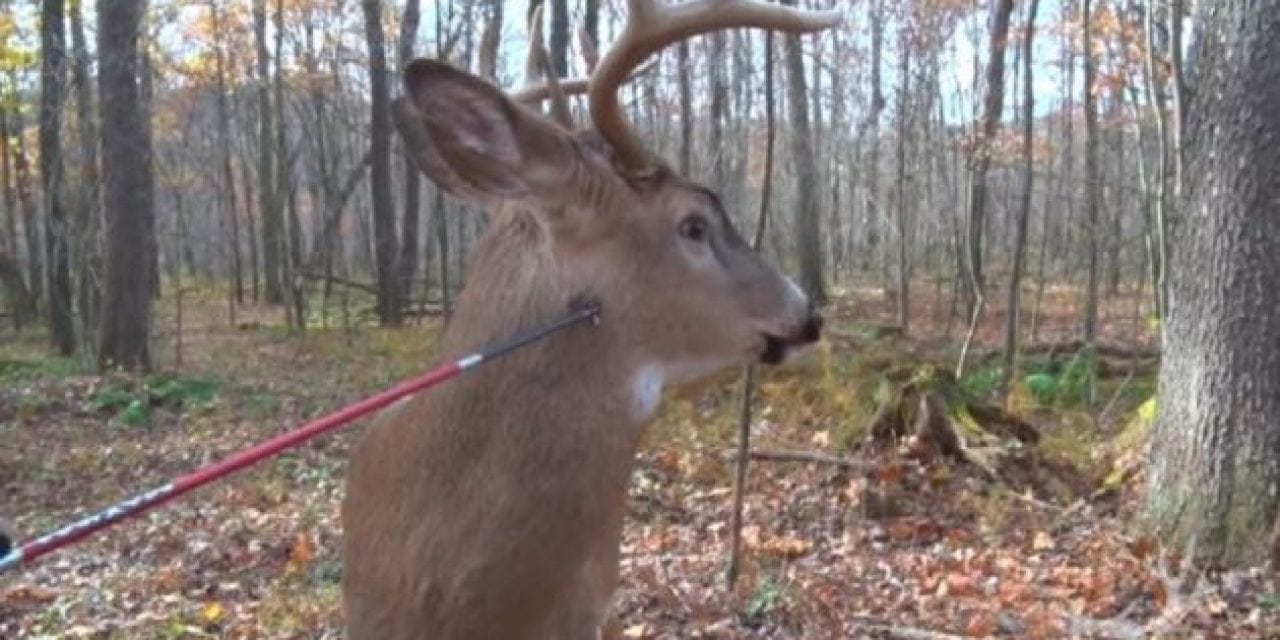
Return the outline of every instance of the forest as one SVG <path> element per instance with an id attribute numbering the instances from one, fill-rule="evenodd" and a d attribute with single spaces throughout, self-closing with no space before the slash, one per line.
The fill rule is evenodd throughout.
<path id="1" fill-rule="evenodd" d="M 501 516 L 519 509 L 551 528 L 608 502 L 616 578 L 592 593 L 607 602 L 602 638 L 1269 638 L 1280 628 L 1280 108 L 1280 0 L 0 0 L 0 530 L 20 552 L 41 536 L 552 319 L 542 270 L 603 287 L 597 333 L 628 345 L 677 345 L 685 360 L 723 348 L 748 304 L 716 298 L 722 281 L 658 253 L 647 233 L 694 195 L 726 216 L 680 218 L 678 247 L 704 241 L 732 278 L 748 278 L 739 248 L 792 280 L 821 321 L 821 339 L 777 367 L 770 354 L 792 347 L 782 329 L 752 329 L 766 351 L 687 379 L 631 364 L 571 327 L 498 359 L 459 362 L 477 369 L 30 562 L 0 563 L 0 638 L 392 638 L 355 631 L 351 585 L 393 581 L 350 556 L 370 528 L 343 518 L 369 481 L 387 513 L 437 489 L 392 488 L 367 466 L 412 464 L 396 450 L 358 468 L 367 447 L 390 446 L 373 428 L 485 430 L 421 455 L 461 474 L 413 472 L 473 492 L 455 554 L 497 564 L 509 539 L 551 567 L 583 561 Z M 629 435 L 529 435 L 489 423 L 577 421 L 626 422 Z M 592 486 L 593 458 L 620 452 L 617 496 Z M 614 390 L 652 415 L 652 423 L 609 415 Z M 774 289 L 754 265 L 740 298 L 759 305 Z M 502 244 L 525 232 L 537 238 L 531 259 Z M 542 468 L 482 470 L 497 455 Z M 698 332 L 680 325 L 685 308 L 706 310 Z M 534 360 L 564 364 L 531 376 L 518 368 Z M 581 465 L 548 462 L 572 447 Z M 514 585 L 527 565 L 506 565 Z"/>

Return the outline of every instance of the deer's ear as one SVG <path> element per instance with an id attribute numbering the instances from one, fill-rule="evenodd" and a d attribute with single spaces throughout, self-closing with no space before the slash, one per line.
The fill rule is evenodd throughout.
<path id="1" fill-rule="evenodd" d="M 461 197 L 483 203 L 490 200 L 544 198 L 564 191 L 575 167 L 578 153 L 571 137 L 552 123 L 516 104 L 493 85 L 441 62 L 421 59 L 412 62 L 405 70 L 406 97 L 393 102 L 393 114 L 402 137 L 421 169 L 440 186 Z"/>

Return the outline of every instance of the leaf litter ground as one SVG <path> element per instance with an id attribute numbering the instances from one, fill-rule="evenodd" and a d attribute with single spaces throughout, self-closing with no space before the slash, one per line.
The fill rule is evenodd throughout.
<path id="1" fill-rule="evenodd" d="M 798 369 L 765 375 L 752 430 L 756 449 L 822 454 L 842 462 L 766 461 L 752 463 L 745 506 L 743 572 L 733 589 L 726 586 L 737 387 L 732 375 L 672 394 L 637 460 L 623 545 L 622 581 L 615 599 L 621 637 L 638 638 L 1280 637 L 1280 602 L 1272 572 L 1261 569 L 1198 577 L 1127 526 L 1137 498 L 1136 484 L 1097 502 L 1089 499 L 1097 474 L 1044 455 L 1023 456 L 999 482 L 951 458 L 919 454 L 909 443 L 874 444 L 862 437 L 872 413 L 859 387 L 850 381 L 861 353 L 853 342 L 833 339 L 830 347 Z M 301 337 L 271 327 L 271 317 L 232 332 L 211 305 L 183 334 L 184 369 L 167 379 L 106 378 L 75 373 L 74 363 L 43 360 L 40 337 L 0 342 L 0 485 L 4 511 L 24 539 L 247 446 L 431 366 L 438 327 L 432 322 L 403 329 L 314 330 Z M 105 532 L 15 574 L 0 576 L 0 638 L 341 638 L 341 527 L 338 516 L 345 460 L 359 424 Z M 1043 415 L 1032 422 L 1050 438 L 1070 422 Z M 172 361 L 175 326 L 162 321 L 165 356 Z M 195 379 L 190 394 L 173 390 Z"/>

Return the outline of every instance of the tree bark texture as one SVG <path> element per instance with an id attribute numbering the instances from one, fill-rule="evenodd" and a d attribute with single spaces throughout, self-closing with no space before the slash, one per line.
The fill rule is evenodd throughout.
<path id="1" fill-rule="evenodd" d="M 984 295 L 985 283 L 983 271 L 984 241 L 988 187 L 987 176 L 991 160 L 991 145 L 996 134 L 1003 110 L 1005 62 L 1009 24 L 1013 6 L 1013 0 L 1001 0 L 995 5 L 989 44 L 989 58 L 985 74 L 986 84 L 982 117 L 975 141 L 968 212 L 968 268 L 969 272 L 968 293 L 970 305 L 976 305 L 977 300 Z"/>
<path id="2" fill-rule="evenodd" d="M 1174 231 L 1165 354 L 1160 373 L 1159 410 L 1152 441 L 1147 516 L 1172 547 L 1192 552 L 1202 560 L 1252 566 L 1268 556 L 1268 534 L 1274 535 L 1280 497 L 1280 337 L 1280 292 L 1274 284 L 1280 269 L 1280 39 L 1280 0 L 1219 0 L 1204 6 L 1207 17 L 1195 95 L 1188 111 L 1188 198 L 1184 222 Z"/>
<path id="3" fill-rule="evenodd" d="M 262 261 L 265 284 L 265 301 L 270 304 L 277 304 L 283 301 L 283 272 L 282 263 L 285 253 L 284 228 L 280 194 L 280 185 L 276 183 L 276 163 L 283 162 L 283 158 L 275 158 L 274 122 L 270 102 L 271 81 L 270 68 L 270 52 L 267 44 L 266 27 L 267 21 L 266 0 L 254 0 L 253 16 L 256 50 L 257 78 L 258 155 L 259 207 L 262 223 Z"/>
<path id="4" fill-rule="evenodd" d="M 1023 78 L 1022 142 L 1023 181 L 1015 230 L 1012 271 L 1008 282 L 1003 362 L 999 387 L 1002 397 L 1006 392 L 1014 371 L 1021 314 L 1020 288 L 1023 274 L 1029 223 L 1031 212 L 1034 181 L 1033 145 L 1034 141 L 1034 83 L 1033 68 L 1035 23 L 1040 0 L 1030 0 L 1028 8 L 1022 52 Z"/>
<path id="5" fill-rule="evenodd" d="M 89 352 L 96 348 L 96 341 L 92 337 L 96 332 L 101 304 L 101 230 L 100 185 L 97 124 L 94 115 L 91 63 L 80 2 L 74 2 L 69 7 L 70 33 L 72 45 L 72 77 L 75 88 L 77 124 L 80 152 L 78 172 L 77 199 L 73 215 L 76 222 L 74 254 L 77 262 L 79 277 L 77 300 L 80 314 L 81 346 Z"/>
<path id="6" fill-rule="evenodd" d="M 370 180 L 376 274 L 378 286 L 378 307 L 380 320 L 383 324 L 392 325 L 399 323 L 400 315 L 396 262 L 398 252 L 391 187 L 391 123 L 390 119 L 388 70 L 381 17 L 383 5 L 381 0 L 362 0 L 370 65 L 371 96 L 371 117 L 370 121 L 371 151 Z"/>
<path id="7" fill-rule="evenodd" d="M 817 170 L 808 110 L 809 104 L 801 40 L 799 36 L 788 34 L 785 39 L 786 59 L 788 74 L 788 98 L 792 130 L 790 134 L 791 147 L 796 176 L 796 246 L 800 269 L 800 285 L 816 304 L 824 304 L 827 300 L 825 287 L 817 187 Z M 795 6 L 795 0 L 783 0 L 783 4 Z"/>
<path id="8" fill-rule="evenodd" d="M 154 230 L 152 161 L 147 132 L 149 110 L 143 101 L 139 75 L 140 68 L 139 39 L 146 0 L 114 0 L 98 6 L 99 105 L 101 145 L 103 156 L 103 199 L 107 222 L 107 282 L 102 321 L 99 365 L 104 368 L 149 369 L 151 362 L 148 342 L 152 301 L 150 287 L 151 253 L 154 249 Z"/>
<path id="9" fill-rule="evenodd" d="M 41 6 L 41 53 L 39 147 L 45 222 L 45 248 L 48 261 L 47 271 L 49 298 L 50 338 L 55 349 L 64 356 L 74 353 L 76 345 L 70 264 L 71 228 L 68 223 L 65 199 L 65 180 L 62 144 L 62 109 L 66 87 L 66 45 L 65 8 L 63 0 L 43 0 Z"/>
<path id="10" fill-rule="evenodd" d="M 1099 210 L 1098 123 L 1097 104 L 1094 88 L 1096 73 L 1092 50 L 1092 0 L 1081 0 L 1082 50 L 1084 56 L 1083 69 L 1083 96 L 1085 135 L 1085 156 L 1084 161 L 1085 183 L 1085 205 L 1086 211 L 1085 230 L 1088 267 L 1083 326 L 1083 336 L 1086 343 L 1091 344 L 1096 340 L 1098 308 L 1099 255 L 1100 251 L 1099 234 Z"/>
<path id="11" fill-rule="evenodd" d="M 401 230 L 400 254 L 398 262 L 399 276 L 399 292 L 407 301 L 411 298 L 413 276 L 417 271 L 419 259 L 419 235 L 421 202 L 422 178 L 419 168 L 406 154 L 402 159 L 404 195 Z M 413 45 L 418 33 L 420 22 L 420 0 L 407 0 L 404 9 L 398 48 L 398 55 L 401 71 L 405 68 L 414 56 Z M 495 11 L 502 12 L 502 2 L 495 2 Z"/>

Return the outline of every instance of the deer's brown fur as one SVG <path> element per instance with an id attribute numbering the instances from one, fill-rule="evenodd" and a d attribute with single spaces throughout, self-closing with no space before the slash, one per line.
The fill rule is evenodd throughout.
<path id="1" fill-rule="evenodd" d="M 563 314 L 573 299 L 594 298 L 603 309 L 601 324 L 562 332 L 389 409 L 367 432 L 354 452 L 343 511 L 345 534 L 345 605 L 351 640 L 429 638 L 448 640 L 596 639 L 615 587 L 627 486 L 640 436 L 655 412 L 663 385 L 696 378 L 754 359 L 778 360 L 791 348 L 817 339 L 819 323 L 803 293 L 741 240 L 713 192 L 676 176 L 653 159 L 638 173 L 618 161 L 612 139 L 587 131 L 572 135 L 508 98 L 490 84 L 438 62 L 416 61 L 406 71 L 406 97 L 396 104 L 398 128 L 419 165 L 440 187 L 490 208 L 490 227 L 472 253 L 466 283 L 444 337 L 443 354 L 452 358 Z"/>

